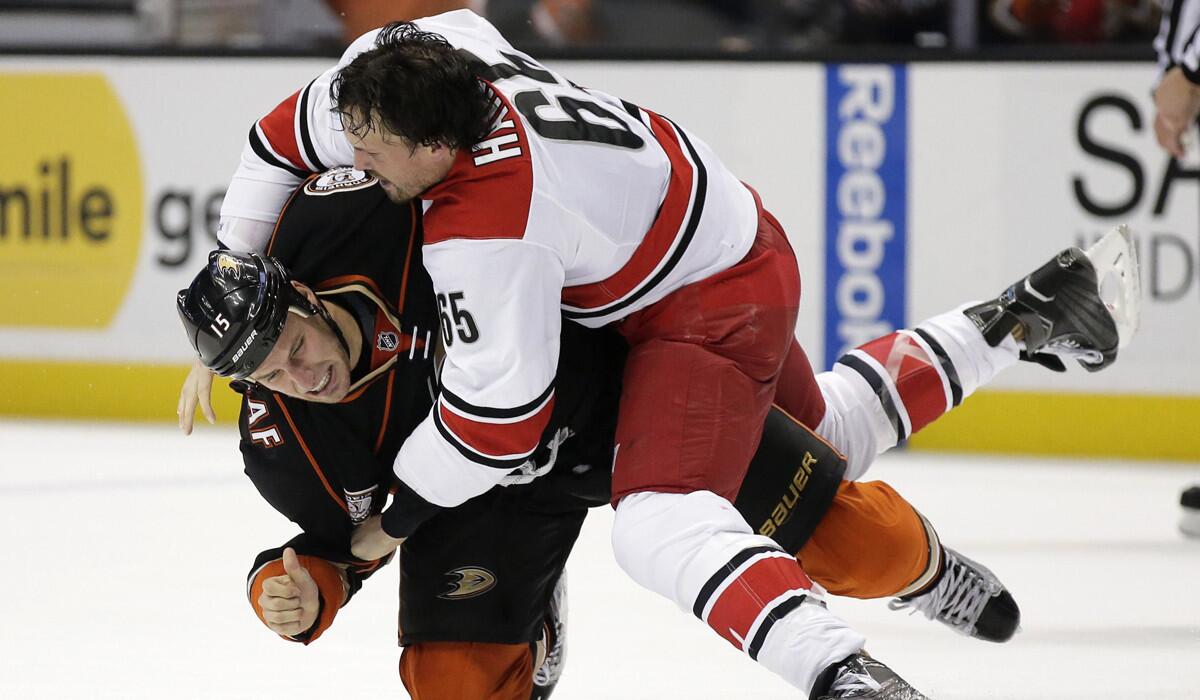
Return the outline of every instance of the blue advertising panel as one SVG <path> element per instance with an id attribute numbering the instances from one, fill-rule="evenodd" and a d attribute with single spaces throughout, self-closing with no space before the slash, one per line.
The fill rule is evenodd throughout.
<path id="1" fill-rule="evenodd" d="M 826 162 L 825 343 L 822 367 L 829 368 L 844 351 L 906 325 L 907 274 L 906 245 L 907 193 L 907 69 L 904 65 L 868 64 L 829 64 L 826 69 Z"/>

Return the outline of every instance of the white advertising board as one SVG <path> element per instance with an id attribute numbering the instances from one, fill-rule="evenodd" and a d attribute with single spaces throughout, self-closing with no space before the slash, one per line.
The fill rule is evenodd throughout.
<path id="1" fill-rule="evenodd" d="M 1025 365 L 1003 375 L 992 388 L 1017 398 L 992 405 L 1002 420 L 1031 396 L 1098 396 L 1087 405 L 1053 409 L 1078 414 L 1078 424 L 1105 414 L 1104 403 L 1121 397 L 1186 420 L 1200 416 L 1200 376 L 1192 351 L 1200 341 L 1200 152 L 1175 165 L 1152 142 L 1151 66 L 1132 63 L 841 65 L 766 63 L 607 63 L 560 61 L 552 65 L 576 81 L 671 116 L 710 143 L 782 221 L 795 247 L 805 286 L 797 332 L 816 365 L 827 366 L 843 348 L 967 301 L 992 295 L 1066 246 L 1085 244 L 1119 222 L 1137 230 L 1144 269 L 1145 304 L 1141 334 L 1113 368 L 1095 376 L 1078 370 L 1059 376 Z M 251 123 L 326 67 L 325 59 L 0 58 L 0 101 L 8 117 L 0 138 L 0 379 L 11 389 L 0 402 L 0 414 L 168 418 L 189 352 L 174 310 L 174 293 L 188 283 L 212 248 L 221 197 Z M 1200 441 L 1191 437 L 1171 454 L 1200 460 Z M 1172 432 L 1141 436 L 1146 442 L 1176 435 Z M 1053 439 L 1026 439 L 1034 451 Z"/>
<path id="2" fill-rule="evenodd" d="M 1200 284 L 1200 153 L 1194 151 L 1181 163 L 1172 163 L 1153 141 L 1152 65 L 1108 64 L 941 64 L 911 68 L 911 98 L 910 309 L 914 320 L 939 311 L 957 299 L 990 296 L 1067 245 L 1086 245 L 1118 223 L 1128 223 L 1137 232 L 1143 271 L 1144 301 L 1141 332 L 1116 365 L 1097 376 L 1074 372 L 1058 376 L 1024 367 L 1001 376 L 996 387 L 1194 396 L 1200 393 Z"/>
<path id="3" fill-rule="evenodd" d="M 20 106 L 20 116 L 0 133 L 5 166 L 0 175 L 3 229 L 0 239 L 0 280 L 0 358 L 34 361 L 102 361 L 144 363 L 185 363 L 189 354 L 174 309 L 174 293 L 189 282 L 213 246 L 220 201 L 251 123 L 326 67 L 324 60 L 0 59 L 0 96 Z M 820 225 L 811 192 L 820 183 L 819 124 L 807 106 L 819 85 L 817 68 L 730 66 L 703 69 L 706 84 L 721 100 L 699 100 L 693 87 L 695 66 L 560 64 L 575 79 L 645 103 L 681 119 L 712 144 L 768 199 L 779 216 L 801 228 Z M 84 193 L 94 188 L 108 194 L 112 215 L 88 219 L 113 230 L 106 238 L 91 240 L 79 229 L 78 212 Z M 60 291 L 69 277 L 64 261 L 73 263 L 77 277 L 88 273 L 103 284 Z M 97 311 L 79 312 L 80 294 L 96 300 Z M 90 267 L 124 266 L 97 277 Z M 102 256 L 106 248 L 118 249 L 119 255 Z M 815 265 L 818 248 L 805 257 Z M 57 119 L 46 124 L 46 112 L 54 112 Z M 778 142 L 768 134 L 789 134 Z M 68 211 L 65 231 L 60 210 Z M 755 97 L 777 92 L 772 100 Z"/>

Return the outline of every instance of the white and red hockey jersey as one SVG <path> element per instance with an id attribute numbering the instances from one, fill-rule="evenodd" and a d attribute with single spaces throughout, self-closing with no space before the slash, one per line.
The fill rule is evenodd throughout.
<path id="1" fill-rule="evenodd" d="M 441 307 L 446 360 L 441 375 L 442 392 L 430 415 L 408 438 L 397 457 L 395 472 L 417 495 L 439 506 L 454 506 L 493 487 L 534 450 L 552 411 L 561 317 L 598 328 L 654 303 L 680 287 L 730 267 L 748 253 L 758 228 L 754 196 L 699 139 L 664 117 L 605 94 L 577 86 L 512 48 L 493 26 L 469 11 L 459 10 L 415 22 L 482 61 L 493 99 L 492 132 L 473 148 L 460 151 L 448 177 L 421 195 L 424 202 L 424 259 Z M 222 242 L 234 249 L 262 249 L 270 227 L 249 222 L 272 222 L 294 185 L 308 172 L 353 163 L 353 153 L 331 108 L 329 86 L 338 69 L 374 44 L 375 31 L 357 39 L 338 64 L 255 123 L 222 209 Z"/>

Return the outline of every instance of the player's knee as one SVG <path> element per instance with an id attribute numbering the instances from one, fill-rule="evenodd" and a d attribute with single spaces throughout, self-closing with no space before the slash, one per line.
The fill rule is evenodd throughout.
<path id="1" fill-rule="evenodd" d="M 666 519 L 664 512 L 682 498 L 682 494 L 670 494 L 641 492 L 628 495 L 621 499 L 616 506 L 611 534 L 611 539 L 615 560 L 622 570 L 641 585 L 657 590 L 651 581 L 653 568 L 653 545 L 641 537 L 641 533 L 661 528 L 661 521 Z"/>
<path id="2" fill-rule="evenodd" d="M 481 700 L 528 700 L 532 692 L 533 674 L 532 653 L 529 644 L 495 644 L 464 642 L 430 642 L 408 646 L 403 650 L 400 662 L 400 675 L 405 688 L 414 700 L 460 700 L 464 698 L 477 698 Z"/>
<path id="3" fill-rule="evenodd" d="M 644 492 L 625 496 L 617 506 L 612 533 L 613 551 L 619 566 L 640 585 L 677 602 L 682 608 L 689 609 L 696 594 L 708 579 L 740 550 L 756 546 L 776 547 L 771 540 L 753 533 L 741 515 L 728 500 L 706 490 L 684 494 Z"/>
<path id="4" fill-rule="evenodd" d="M 874 598 L 897 595 L 920 579 L 938 558 L 930 556 L 931 547 L 938 547 L 936 534 L 906 500 L 884 482 L 847 483 L 843 484 L 833 505 L 799 555 L 802 564 L 811 577 L 833 594 L 859 598 Z"/>

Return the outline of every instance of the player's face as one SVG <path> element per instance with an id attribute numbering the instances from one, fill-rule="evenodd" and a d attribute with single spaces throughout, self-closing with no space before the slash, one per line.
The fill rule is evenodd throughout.
<path id="1" fill-rule="evenodd" d="M 355 153 L 354 168 L 371 174 L 380 180 L 381 186 L 391 201 L 399 203 L 413 199 L 445 177 L 454 161 L 454 152 L 443 146 L 415 146 L 402 138 L 391 134 L 375 122 L 372 127 L 357 134 L 347 131 L 347 135 Z"/>
<path id="2" fill-rule="evenodd" d="M 306 401 L 336 403 L 347 395 L 350 384 L 350 362 L 345 350 L 325 321 L 317 315 L 306 317 L 290 312 L 281 335 L 271 352 L 251 376 L 252 380 L 271 390 Z"/>

